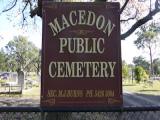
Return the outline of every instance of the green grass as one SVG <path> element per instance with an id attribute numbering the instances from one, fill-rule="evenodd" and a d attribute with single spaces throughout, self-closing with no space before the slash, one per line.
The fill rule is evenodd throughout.
<path id="1" fill-rule="evenodd" d="M 25 90 L 23 90 L 23 92 L 22 96 L 28 98 L 26 97 L 35 98 L 40 98 L 40 87 L 35 87 Z"/>
<path id="2" fill-rule="evenodd" d="M 153 81 L 153 85 L 152 86 L 148 84 L 143 82 L 139 83 L 134 82 L 136 81 L 132 82 L 130 79 L 130 81 L 128 80 L 124 80 L 123 83 L 123 90 L 124 90 L 135 93 L 148 94 L 156 95 L 160 95 L 160 81 L 155 80 Z"/>
<path id="3" fill-rule="evenodd" d="M 23 90 L 22 95 L 20 94 L 0 94 L 0 97 L 13 97 L 16 98 L 14 97 L 18 98 L 22 98 L 20 97 L 25 98 L 29 98 L 36 99 L 40 99 L 40 87 L 32 87 L 32 88 L 25 90 Z"/>

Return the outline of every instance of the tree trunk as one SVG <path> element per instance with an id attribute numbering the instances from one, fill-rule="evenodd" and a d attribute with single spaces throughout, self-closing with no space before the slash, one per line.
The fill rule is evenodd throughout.
<path id="1" fill-rule="evenodd" d="M 153 58 L 152 54 L 152 50 L 150 46 L 149 47 L 149 51 L 150 55 L 149 53 L 150 57 L 150 76 L 152 76 L 154 74 L 153 69 L 153 60 L 152 56 Z"/>

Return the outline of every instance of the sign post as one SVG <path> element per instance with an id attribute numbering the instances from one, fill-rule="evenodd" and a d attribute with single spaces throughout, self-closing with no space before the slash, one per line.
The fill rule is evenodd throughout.
<path id="1" fill-rule="evenodd" d="M 43 31 L 42 54 L 42 64 L 41 107 L 52 108 L 55 110 L 104 110 L 113 107 L 122 107 L 122 88 L 121 65 L 121 59 L 120 36 L 120 26 L 119 3 L 63 3 L 43 2 Z"/>

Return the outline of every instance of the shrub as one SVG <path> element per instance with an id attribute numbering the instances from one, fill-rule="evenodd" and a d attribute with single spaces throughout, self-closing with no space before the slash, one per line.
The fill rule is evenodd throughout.
<path id="1" fill-rule="evenodd" d="M 147 80 L 149 76 L 148 75 L 144 69 L 142 69 L 144 68 L 140 66 L 136 66 L 134 71 L 135 73 L 135 79 L 137 82 L 138 84 L 140 81 L 144 81 Z"/>

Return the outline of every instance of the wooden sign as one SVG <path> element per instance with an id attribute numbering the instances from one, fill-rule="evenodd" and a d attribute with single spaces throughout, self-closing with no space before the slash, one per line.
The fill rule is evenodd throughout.
<path id="1" fill-rule="evenodd" d="M 45 107 L 52 108 L 60 110 L 91 110 L 104 109 L 112 107 L 120 107 L 122 104 L 122 91 L 121 68 L 121 59 L 120 36 L 120 26 L 119 3 L 65 3 L 43 2 L 43 25 L 42 60 L 42 74 L 41 97 L 41 107 Z"/>

